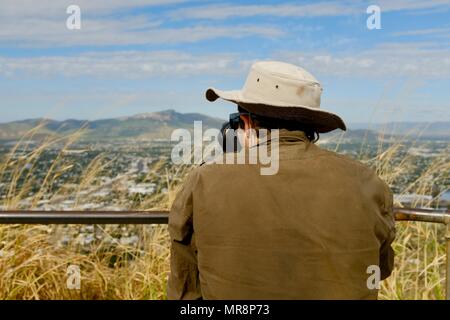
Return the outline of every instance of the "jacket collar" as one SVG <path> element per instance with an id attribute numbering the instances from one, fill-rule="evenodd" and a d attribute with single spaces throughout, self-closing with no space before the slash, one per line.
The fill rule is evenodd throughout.
<path id="1" fill-rule="evenodd" d="M 310 145 L 309 140 L 304 132 L 299 130 L 292 131 L 285 129 L 280 129 L 279 132 L 278 138 L 273 138 L 270 133 L 270 131 L 266 139 L 261 142 L 250 147 L 251 148 L 260 147 L 258 146 L 266 145 L 270 148 L 273 141 L 279 141 L 279 145 L 285 145 L 296 144 L 301 142 L 306 143 L 305 149 L 306 148 Z"/>
<path id="2" fill-rule="evenodd" d="M 298 130 L 294 131 L 292 131 L 285 129 L 280 129 L 278 138 L 274 138 L 269 134 L 268 138 L 267 139 L 267 143 L 269 144 L 273 141 L 274 141 L 278 140 L 281 144 L 288 143 L 293 143 L 302 141 L 305 142 L 309 142 L 309 141 L 306 135 L 303 131 Z M 264 142 L 260 142 L 258 145 L 264 144 Z"/>

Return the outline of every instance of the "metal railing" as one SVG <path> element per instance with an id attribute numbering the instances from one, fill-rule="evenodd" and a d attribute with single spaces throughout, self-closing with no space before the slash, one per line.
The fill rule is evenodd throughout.
<path id="1" fill-rule="evenodd" d="M 168 211 L 90 211 L 25 211 L 0 211 L 0 224 L 168 224 Z M 445 224 L 447 228 L 445 236 L 446 242 L 446 277 L 445 281 L 446 289 L 446 299 L 450 301 L 450 214 L 449 210 L 418 209 L 411 208 L 395 208 L 394 211 L 396 221 L 415 221 Z"/>
<path id="2" fill-rule="evenodd" d="M 15 211 L 0 211 L 0 224 L 168 224 L 168 211 L 81 211 L 24 211 L 19 210 Z"/>

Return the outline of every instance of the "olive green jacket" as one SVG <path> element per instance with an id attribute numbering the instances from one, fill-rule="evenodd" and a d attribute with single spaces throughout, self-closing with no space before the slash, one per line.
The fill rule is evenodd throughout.
<path id="1" fill-rule="evenodd" d="M 207 164 L 193 170 L 177 195 L 170 212 L 169 225 L 171 240 L 171 271 L 168 284 L 168 299 L 377 299 L 378 291 L 373 285 L 373 272 L 370 266 L 379 266 L 381 280 L 388 277 L 392 271 L 394 256 L 391 246 L 395 233 L 391 191 L 385 183 L 370 169 L 357 161 L 320 148 L 307 140 L 303 132 L 281 130 L 279 140 L 279 172 L 274 175 L 260 175 L 259 165 L 243 164 Z"/>

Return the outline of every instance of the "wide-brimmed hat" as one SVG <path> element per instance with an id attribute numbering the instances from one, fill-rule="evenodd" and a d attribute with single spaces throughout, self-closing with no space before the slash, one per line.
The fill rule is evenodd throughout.
<path id="1" fill-rule="evenodd" d="M 320 108 L 321 94 L 323 89 L 317 79 L 304 69 L 294 65 L 282 62 L 274 61 L 261 61 L 253 64 L 244 86 L 241 90 L 228 91 L 224 91 L 213 88 L 208 88 L 206 92 L 206 98 L 210 101 L 214 101 L 220 98 L 237 104 L 246 110 L 257 115 L 280 119 L 296 121 L 313 128 L 319 132 L 328 132 L 338 128 L 346 131 L 346 126 L 344 122 L 338 115 Z"/>

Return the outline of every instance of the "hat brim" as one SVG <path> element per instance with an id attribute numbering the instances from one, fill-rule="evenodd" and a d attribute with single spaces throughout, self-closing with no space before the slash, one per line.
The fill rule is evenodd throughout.
<path id="1" fill-rule="evenodd" d="M 244 98 L 240 90 L 228 91 L 224 91 L 213 88 L 208 88 L 205 94 L 207 100 L 212 102 L 217 100 L 218 98 L 238 104 L 243 108 L 252 113 L 263 116 L 294 121 L 302 123 L 312 127 L 320 133 L 325 133 L 339 128 L 345 131 L 346 130 L 346 126 L 343 120 L 337 115 L 331 112 L 320 109 L 299 105 L 293 106 L 274 103 L 267 104 L 262 101 L 250 101 Z"/>

